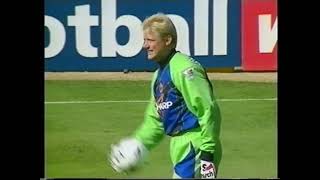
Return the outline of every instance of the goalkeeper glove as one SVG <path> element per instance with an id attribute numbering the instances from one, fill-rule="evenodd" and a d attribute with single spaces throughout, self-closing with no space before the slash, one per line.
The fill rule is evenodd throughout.
<path id="1" fill-rule="evenodd" d="M 111 145 L 111 153 L 109 157 L 109 160 L 113 169 L 118 172 L 125 172 L 129 170 L 134 170 L 138 165 L 142 164 L 143 161 L 148 152 L 148 151 L 142 143 L 136 139 L 132 138 L 126 138 L 122 140 L 121 140 L 118 145 Z"/>
<path id="2" fill-rule="evenodd" d="M 208 152 L 202 151 L 201 150 L 200 159 L 200 169 L 201 179 L 212 179 L 216 178 L 216 170 L 215 166 L 213 162 L 213 154 Z"/>

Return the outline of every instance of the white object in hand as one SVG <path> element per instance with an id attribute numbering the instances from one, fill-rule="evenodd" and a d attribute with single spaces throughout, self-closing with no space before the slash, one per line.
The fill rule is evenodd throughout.
<path id="1" fill-rule="evenodd" d="M 134 168 L 142 164 L 148 152 L 146 148 L 141 142 L 134 138 L 125 138 L 118 143 L 120 144 L 115 145 L 111 145 L 110 163 L 111 163 L 112 168 L 116 170 L 118 172 L 123 172 Z"/>

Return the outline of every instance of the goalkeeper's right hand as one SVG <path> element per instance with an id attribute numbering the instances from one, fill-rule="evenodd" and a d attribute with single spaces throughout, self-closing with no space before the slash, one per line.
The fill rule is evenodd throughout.
<path id="1" fill-rule="evenodd" d="M 122 153 L 119 147 L 120 146 L 115 145 L 111 145 L 111 153 L 109 159 L 111 166 L 115 171 L 120 173 L 129 168 L 129 164 L 125 164 L 123 163 L 127 161 L 123 158 L 125 158 Z"/>
<path id="2" fill-rule="evenodd" d="M 129 170 L 132 170 L 142 163 L 148 152 L 146 148 L 141 142 L 134 138 L 127 138 L 122 140 L 116 145 L 111 145 L 111 151 L 109 159 L 112 167 L 115 171 L 119 172 L 125 172 Z"/>

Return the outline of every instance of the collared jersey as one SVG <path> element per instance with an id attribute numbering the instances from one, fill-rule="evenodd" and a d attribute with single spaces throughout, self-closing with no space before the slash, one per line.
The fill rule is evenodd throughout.
<path id="1" fill-rule="evenodd" d="M 159 116 L 159 120 L 163 123 L 164 130 L 166 135 L 173 136 L 182 132 L 186 132 L 187 130 L 199 127 L 198 118 L 189 110 L 181 92 L 179 90 L 175 85 L 173 80 L 171 76 L 170 65 L 171 64 L 167 64 L 164 68 L 157 71 L 157 76 L 153 85 L 153 95 L 155 99 L 155 105 Z M 192 71 L 192 69 L 189 70 Z"/>
<path id="2" fill-rule="evenodd" d="M 158 69 L 154 74 L 151 86 L 151 99 L 145 113 L 145 120 L 141 127 L 136 132 L 135 136 L 139 139 L 150 149 L 156 145 L 165 134 L 170 136 L 181 135 L 185 132 L 200 127 L 202 137 L 202 144 L 199 149 L 210 152 L 213 152 L 220 133 L 220 111 L 213 94 L 212 86 L 203 67 L 196 61 L 190 57 L 179 52 L 175 52 L 175 53 L 164 67 Z"/>

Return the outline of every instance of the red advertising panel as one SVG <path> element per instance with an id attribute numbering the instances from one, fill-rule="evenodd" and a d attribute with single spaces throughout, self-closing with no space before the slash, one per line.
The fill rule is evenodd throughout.
<path id="1" fill-rule="evenodd" d="M 242 3 L 242 67 L 244 71 L 277 71 L 277 28 L 278 24 L 277 11 L 277 0 L 243 0 Z"/>

